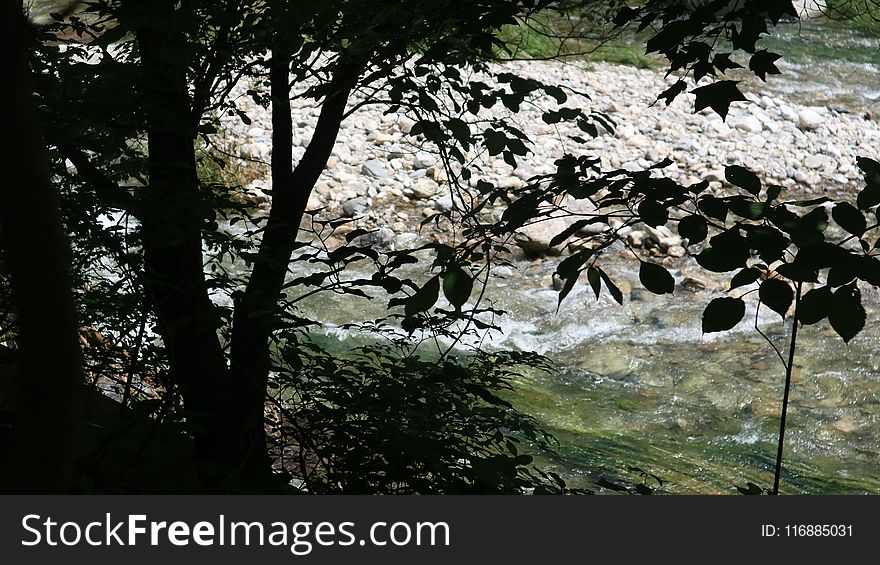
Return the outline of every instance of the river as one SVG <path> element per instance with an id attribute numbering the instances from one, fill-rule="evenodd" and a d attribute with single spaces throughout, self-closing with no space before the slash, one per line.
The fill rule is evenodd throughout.
<path id="1" fill-rule="evenodd" d="M 580 287 L 571 294 L 557 314 L 557 293 L 545 283 L 555 268 L 555 260 L 536 264 L 521 263 L 518 268 L 492 283 L 489 294 L 508 315 L 499 321 L 504 333 L 487 337 L 486 346 L 536 351 L 553 359 L 560 369 L 553 373 L 525 372 L 511 398 L 516 406 L 537 418 L 560 442 L 557 455 L 540 461 L 560 474 L 572 485 L 588 487 L 599 478 L 640 482 L 639 468 L 663 479 L 662 493 L 737 493 L 735 486 L 748 482 L 771 486 L 785 370 L 771 347 L 746 321 L 730 332 L 703 337 L 700 330 L 701 309 L 719 293 L 677 291 L 673 297 L 658 297 L 641 290 L 633 265 L 622 262 L 608 269 L 633 288 L 622 307 L 603 297 L 598 303 L 588 288 Z M 866 293 L 869 326 L 847 346 L 824 322 L 801 331 L 790 405 L 781 492 L 791 493 L 880 493 L 880 350 L 879 295 Z M 878 41 L 858 32 L 814 24 L 784 27 L 765 42 L 790 56 L 779 65 L 784 75 L 771 77 L 766 85 L 752 79 L 746 86 L 756 92 L 765 90 L 810 105 L 830 105 L 854 112 L 876 109 L 880 90 Z M 306 312 L 321 313 L 328 338 L 352 340 L 353 336 L 338 325 L 383 314 L 385 301 L 362 302 L 327 296 L 305 306 Z M 763 312 L 759 320 L 762 329 L 784 352 L 789 328 L 778 316 Z"/>

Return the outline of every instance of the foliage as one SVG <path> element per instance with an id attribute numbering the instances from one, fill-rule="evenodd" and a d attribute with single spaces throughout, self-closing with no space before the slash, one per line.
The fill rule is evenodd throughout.
<path id="1" fill-rule="evenodd" d="M 823 15 L 828 18 L 841 21 L 845 25 L 850 26 L 873 33 L 880 33 L 880 4 L 875 0 L 826 0 L 823 10 Z"/>
<path id="2" fill-rule="evenodd" d="M 276 396 L 285 404 L 280 432 L 292 435 L 294 450 L 284 459 L 311 493 L 449 494 L 484 493 L 565 492 L 565 484 L 558 476 L 530 466 L 534 450 L 545 451 L 552 448 L 553 439 L 539 429 L 535 421 L 517 411 L 497 394 L 512 387 L 516 364 L 550 368 L 542 358 L 527 354 L 478 352 L 468 357 L 430 360 L 410 352 L 406 343 L 366 345 L 346 354 L 331 354 L 316 344 L 290 337 L 280 347 Z"/>

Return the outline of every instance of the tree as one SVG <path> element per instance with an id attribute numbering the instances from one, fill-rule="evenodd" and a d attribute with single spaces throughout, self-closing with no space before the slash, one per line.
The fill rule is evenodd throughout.
<path id="1" fill-rule="evenodd" d="M 19 136 L 17 142 L 3 152 L 2 164 L 7 176 L 0 190 L 0 242 L 18 319 L 19 369 L 4 386 L 9 388 L 15 425 L 8 449 L 3 455 L 0 484 L 5 492 L 67 492 L 75 461 L 82 381 L 82 366 L 75 310 L 70 287 L 69 261 L 70 247 L 62 226 L 56 195 L 50 182 L 48 159 L 36 117 L 28 61 L 32 44 L 32 31 L 17 2 L 9 0 L 0 4 L 0 30 L 9 41 L 10 48 L 4 61 L 4 71 L 9 83 L 1 99 L 4 123 Z"/>
<path id="2" fill-rule="evenodd" d="M 278 301 L 310 191 L 327 161 L 352 90 L 387 80 L 396 104 L 438 106 L 431 100 L 440 94 L 435 86 L 428 96 L 412 78 L 433 68 L 450 70 L 453 64 L 486 60 L 497 43 L 494 31 L 549 6 L 549 2 L 479 2 L 462 11 L 458 3 L 439 1 L 428 4 L 344 2 L 294 9 L 285 2 L 156 2 L 97 2 L 87 4 L 83 12 L 48 28 L 41 60 L 41 92 L 53 134 L 48 143 L 77 170 L 59 172 L 80 187 L 78 228 L 92 235 L 100 232 L 94 220 L 103 213 L 121 211 L 138 219 L 141 256 L 124 252 L 130 241 L 100 235 L 118 261 L 137 274 L 129 282 L 148 298 L 167 352 L 171 378 L 182 396 L 188 422 L 196 427 L 196 448 L 205 480 L 216 489 L 227 489 L 229 476 L 259 482 L 272 480 L 264 426 L 265 397 L 270 364 L 269 335 L 279 327 Z M 216 212 L 197 175 L 196 139 L 211 129 L 210 113 L 237 109 L 225 97 L 242 73 L 268 71 L 273 112 L 273 206 L 264 227 L 251 276 L 236 301 L 228 343 L 216 331 L 228 325 L 209 298 L 201 243 Z M 304 95 L 321 100 L 321 116 L 305 155 L 294 169 L 287 158 L 292 143 L 289 104 L 291 72 L 296 80 L 319 77 Z M 506 104 L 537 88 L 534 84 L 517 84 Z M 414 51 L 421 54 L 416 69 L 405 67 Z M 134 199 L 121 186 L 123 182 L 137 185 Z M 57 50 L 57 37 L 74 38 Z M 109 93 L 133 92 L 126 100 Z M 77 77 L 79 88 L 70 88 L 70 77 Z M 115 117 L 109 126 L 103 117 L 109 112 Z M 430 17 L 412 18 L 413 11 Z"/>

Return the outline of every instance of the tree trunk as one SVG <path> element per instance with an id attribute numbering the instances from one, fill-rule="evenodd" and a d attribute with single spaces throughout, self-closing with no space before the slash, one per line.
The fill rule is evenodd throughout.
<path id="1" fill-rule="evenodd" d="M 335 144 L 350 93 L 363 65 L 353 64 L 340 64 L 333 78 L 330 92 L 324 101 L 311 141 L 298 165 L 293 169 L 291 161 L 293 128 L 291 115 L 289 70 L 290 56 L 285 46 L 283 26 L 276 33 L 270 64 L 270 75 L 272 110 L 272 205 L 259 250 L 244 296 L 235 309 L 232 334 L 231 365 L 233 376 L 241 385 L 250 389 L 246 397 L 250 404 L 251 426 L 263 428 L 265 394 L 270 370 L 270 336 L 275 327 L 278 304 L 289 262 L 311 192 L 325 166 Z"/>
<path id="2" fill-rule="evenodd" d="M 76 437 L 79 430 L 82 386 L 82 358 L 79 346 L 77 317 L 70 285 L 70 246 L 63 228 L 57 197 L 51 184 L 47 151 L 37 126 L 29 66 L 29 24 L 22 15 L 20 1 L 2 0 L 0 7 L 0 35 L 6 39 L 7 48 L 3 60 L 5 83 L 0 96 L 0 110 L 5 128 L 15 136 L 15 141 L 4 148 L 0 167 L 5 177 L 0 186 L 0 222 L 2 238 L 18 319 L 21 366 L 17 380 L 16 417 L 12 447 L 0 467 L 0 491 L 33 493 L 64 492 L 68 490 L 77 452 Z"/>
<path id="3" fill-rule="evenodd" d="M 175 21 L 175 2 L 171 0 L 153 0 L 142 15 L 144 25 L 138 29 L 137 38 L 143 69 L 141 92 L 147 122 L 149 187 L 145 192 L 141 215 L 146 285 L 158 317 L 160 330 L 168 352 L 172 376 L 182 395 L 188 422 L 196 424 L 195 439 L 200 468 L 210 490 L 240 489 L 230 482 L 240 478 L 250 481 L 267 479 L 271 474 L 263 427 L 254 428 L 250 396 L 253 389 L 231 377 L 217 332 L 220 319 L 209 296 L 203 266 L 201 229 L 206 212 L 211 213 L 200 197 L 194 146 L 195 134 L 192 123 L 187 78 L 188 64 L 185 37 L 182 32 L 165 27 L 164 23 Z"/>

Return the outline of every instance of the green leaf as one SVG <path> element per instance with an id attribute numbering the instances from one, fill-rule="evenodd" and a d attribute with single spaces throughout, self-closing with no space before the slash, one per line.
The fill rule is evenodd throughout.
<path id="1" fill-rule="evenodd" d="M 712 300 L 705 309 L 702 316 L 702 329 L 703 333 L 711 333 L 729 330 L 736 326 L 743 318 L 745 314 L 745 304 L 743 300 L 739 298 L 723 297 Z"/>
<path id="2" fill-rule="evenodd" d="M 691 215 L 680 220 L 678 226 L 678 231 L 681 237 L 688 240 L 689 245 L 697 244 L 705 240 L 708 235 L 708 228 L 707 223 L 702 217 L 695 215 Z"/>
<path id="3" fill-rule="evenodd" d="M 809 325 L 817 323 L 829 315 L 831 307 L 832 297 L 832 292 L 831 288 L 827 286 L 813 289 L 804 294 L 798 307 L 798 319 L 802 324 Z"/>
<path id="4" fill-rule="evenodd" d="M 671 274 L 664 268 L 653 263 L 641 262 L 640 266 L 639 277 L 641 282 L 646 289 L 655 294 L 660 294 L 673 293 L 675 281 Z"/>
<path id="5" fill-rule="evenodd" d="M 866 230 L 867 226 L 866 220 L 862 212 L 854 206 L 846 202 L 840 202 L 835 205 L 832 211 L 832 217 L 838 225 L 849 233 L 859 237 L 863 235 Z"/>
<path id="6" fill-rule="evenodd" d="M 761 271 L 754 268 L 745 268 L 740 271 L 731 279 L 730 288 L 731 290 L 754 283 L 761 277 Z"/>
<path id="7" fill-rule="evenodd" d="M 440 283 L 439 276 L 435 276 L 428 281 L 411 297 L 407 301 L 405 307 L 405 316 L 412 317 L 419 313 L 424 312 L 431 308 L 437 301 L 439 297 Z"/>
<path id="8" fill-rule="evenodd" d="M 447 300 L 458 310 L 465 304 L 470 297 L 473 289 L 473 281 L 469 274 L 459 267 L 451 267 L 443 274 L 443 293 Z"/>
<path id="9" fill-rule="evenodd" d="M 725 177 L 727 181 L 734 185 L 739 187 L 756 196 L 760 193 L 762 185 L 758 176 L 749 170 L 741 166 L 735 165 L 727 167 L 725 171 Z"/>
<path id="10" fill-rule="evenodd" d="M 761 285 L 759 291 L 760 301 L 772 310 L 778 313 L 784 318 L 794 298 L 794 294 L 789 284 L 778 279 L 767 279 Z"/>
<path id="11" fill-rule="evenodd" d="M 847 343 L 864 328 L 866 320 L 866 313 L 861 303 L 861 293 L 855 283 L 838 288 L 833 295 L 829 315 L 829 322 L 837 334 Z"/>

